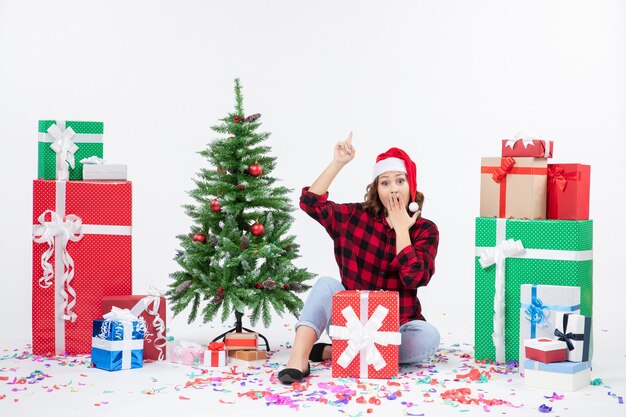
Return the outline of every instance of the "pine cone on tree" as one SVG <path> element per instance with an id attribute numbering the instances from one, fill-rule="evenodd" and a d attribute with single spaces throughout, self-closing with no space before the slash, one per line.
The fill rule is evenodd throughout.
<path id="1" fill-rule="evenodd" d="M 176 293 L 180 293 L 186 290 L 191 286 L 192 282 L 191 280 L 186 280 L 175 288 Z"/>
<path id="2" fill-rule="evenodd" d="M 216 247 L 217 246 L 219 242 L 217 237 L 215 235 L 211 234 L 209 238 L 209 242 L 212 247 Z"/>
<path id="3" fill-rule="evenodd" d="M 222 303 L 226 296 L 225 292 L 221 291 L 220 291 L 211 299 L 210 303 L 216 305 Z"/>
<path id="4" fill-rule="evenodd" d="M 260 112 L 255 114 L 253 114 L 245 118 L 245 121 L 249 123 L 253 122 L 260 118 L 261 116 Z"/>
<path id="5" fill-rule="evenodd" d="M 241 244 L 241 248 L 244 249 L 248 248 L 250 245 L 250 241 L 248 237 L 245 234 L 241 236 L 240 240 Z"/>
<path id="6" fill-rule="evenodd" d="M 287 285 L 289 290 L 296 292 L 298 292 L 302 290 L 302 284 L 298 282 L 294 282 L 292 283 L 288 283 Z"/>
<path id="7" fill-rule="evenodd" d="M 274 290 L 276 287 L 276 282 L 270 278 L 269 278 L 264 281 L 263 280 L 262 286 L 267 290 Z"/>

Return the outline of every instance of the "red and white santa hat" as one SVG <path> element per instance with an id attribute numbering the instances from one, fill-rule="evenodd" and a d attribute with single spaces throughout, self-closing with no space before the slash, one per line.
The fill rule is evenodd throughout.
<path id="1" fill-rule="evenodd" d="M 419 210 L 419 206 L 415 201 L 417 187 L 416 176 L 416 166 L 406 152 L 398 148 L 393 147 L 381 154 L 376 159 L 376 163 L 373 168 L 373 180 L 383 173 L 394 171 L 404 172 L 407 176 L 411 202 L 409 205 L 409 209 L 411 212 L 415 212 Z"/>

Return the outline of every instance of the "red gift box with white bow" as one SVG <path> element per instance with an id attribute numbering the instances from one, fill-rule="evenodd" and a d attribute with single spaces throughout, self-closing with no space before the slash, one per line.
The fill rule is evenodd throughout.
<path id="1" fill-rule="evenodd" d="M 155 292 L 154 294 L 144 295 L 138 295 L 110 296 L 102 298 L 102 315 L 106 314 L 111 311 L 113 307 L 130 310 L 131 313 L 141 319 L 145 322 L 146 330 L 144 341 L 143 358 L 151 360 L 166 360 L 166 301 L 164 297 Z"/>
<path id="2" fill-rule="evenodd" d="M 109 295 L 130 295 L 132 291 L 132 239 L 131 232 L 132 210 L 132 183 L 125 181 L 70 181 L 34 180 L 33 185 L 33 244 L 32 285 L 32 331 L 33 353 L 46 355 L 63 354 L 86 354 L 91 352 L 93 320 L 101 317 L 101 299 Z"/>
<path id="3" fill-rule="evenodd" d="M 521 137 L 517 136 L 512 139 L 508 139 L 502 140 L 502 157 L 524 157 L 547 158 L 551 158 L 553 155 L 553 141 L 549 140 L 538 139 L 533 137 Z"/>
<path id="4" fill-rule="evenodd" d="M 389 291 L 353 291 L 345 290 L 334 293 L 332 301 L 332 324 L 330 328 L 330 335 L 332 339 L 332 377 L 342 377 L 388 379 L 398 375 L 399 348 L 401 337 L 399 331 L 399 298 L 397 292 Z"/>

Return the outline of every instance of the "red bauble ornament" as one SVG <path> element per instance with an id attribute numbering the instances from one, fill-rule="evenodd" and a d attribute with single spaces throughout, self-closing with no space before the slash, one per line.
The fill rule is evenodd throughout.
<path id="1" fill-rule="evenodd" d="M 282 287 L 283 290 L 288 290 L 289 288 L 287 284 L 284 284 Z"/>
<path id="2" fill-rule="evenodd" d="M 207 236 L 202 233 L 199 232 L 195 234 L 192 239 L 194 242 L 205 243 L 207 239 L 206 237 Z"/>
<path id="3" fill-rule="evenodd" d="M 244 190 L 245 188 L 243 185 L 239 184 L 237 184 L 236 187 L 240 190 Z"/>
<path id="4" fill-rule="evenodd" d="M 221 287 L 218 288 L 218 293 L 222 293 L 223 292 L 223 288 Z"/>
<path id="5" fill-rule="evenodd" d="M 212 211 L 217 212 L 221 211 L 221 207 L 219 202 L 217 199 L 213 199 L 210 204 L 210 207 Z"/>
<path id="6" fill-rule="evenodd" d="M 262 235 L 264 232 L 264 226 L 261 224 L 257 222 L 251 226 L 250 231 L 253 235 L 258 236 Z"/>
<path id="7" fill-rule="evenodd" d="M 251 176 L 256 177 L 260 176 L 262 174 L 263 170 L 261 165 L 257 162 L 255 162 L 255 164 L 250 165 L 248 169 L 248 172 Z"/>
<path id="8" fill-rule="evenodd" d="M 264 286 L 260 283 L 259 282 L 256 286 L 258 289 L 262 289 L 263 287 Z"/>

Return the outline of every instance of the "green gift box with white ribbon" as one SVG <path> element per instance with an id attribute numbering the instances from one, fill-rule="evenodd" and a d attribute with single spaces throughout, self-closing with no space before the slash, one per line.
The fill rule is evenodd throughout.
<path id="1" fill-rule="evenodd" d="M 475 359 L 480 360 L 494 360 L 498 362 L 519 361 L 520 311 L 520 290 L 522 284 L 580 286 L 580 315 L 592 316 L 592 275 L 593 257 L 592 248 L 593 224 L 591 220 L 578 221 L 570 220 L 527 220 L 478 217 L 476 221 L 475 274 Z"/>
<path id="2" fill-rule="evenodd" d="M 38 125 L 38 178 L 52 180 L 83 180 L 82 159 L 94 156 L 103 157 L 103 123 L 94 121 L 72 121 L 50 120 L 39 120 Z"/>

